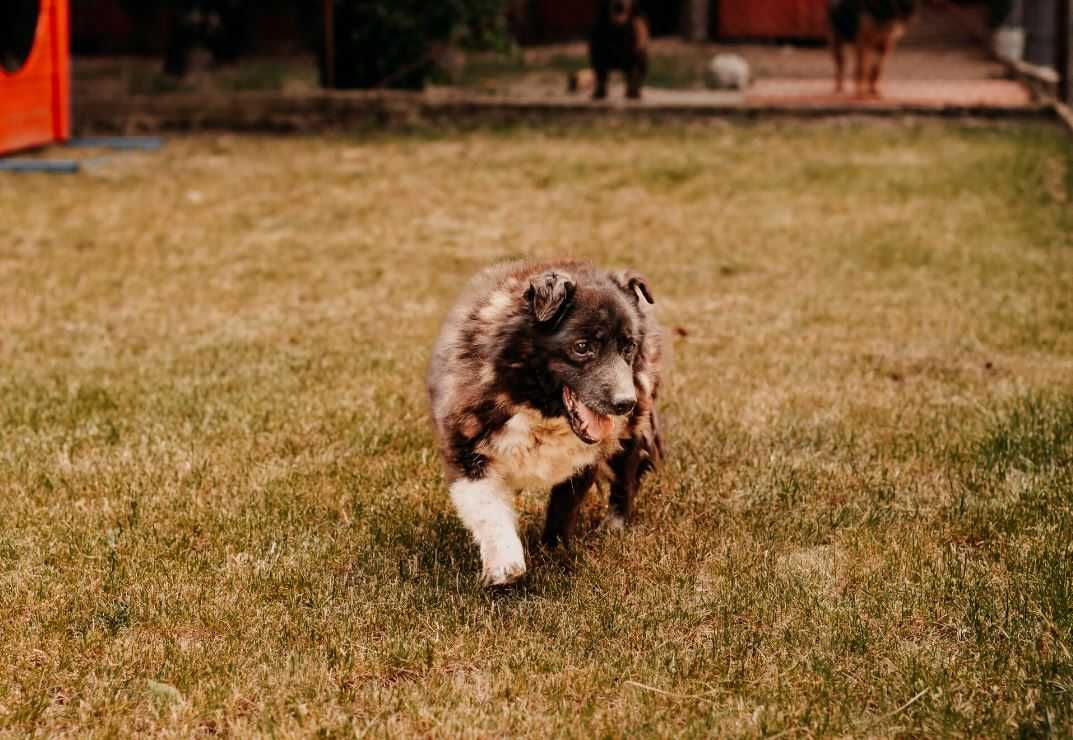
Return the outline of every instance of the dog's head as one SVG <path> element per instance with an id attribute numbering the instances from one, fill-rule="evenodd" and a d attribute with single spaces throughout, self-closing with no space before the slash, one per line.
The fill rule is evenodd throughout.
<path id="1" fill-rule="evenodd" d="M 896 4 L 899 16 L 906 19 L 912 18 L 916 14 L 917 8 L 917 4 L 916 0 L 897 0 Z"/>
<path id="2" fill-rule="evenodd" d="M 871 13 L 876 17 L 883 20 L 907 20 L 915 15 L 917 7 L 917 0 L 872 0 L 863 6 L 867 12 Z"/>
<path id="3" fill-rule="evenodd" d="M 625 25 L 636 15 L 637 9 L 637 0 L 604 0 L 604 7 L 605 17 L 613 24 L 621 26 Z"/>
<path id="4" fill-rule="evenodd" d="M 609 436 L 614 428 L 613 417 L 630 415 L 637 402 L 634 374 L 634 365 L 644 337 L 640 301 L 653 302 L 645 279 L 634 273 L 626 273 L 609 278 L 596 276 L 580 281 L 563 271 L 553 270 L 534 276 L 525 295 L 536 327 L 534 343 L 543 357 L 553 387 L 559 393 L 564 411 L 575 434 L 586 443 L 593 444 Z"/>

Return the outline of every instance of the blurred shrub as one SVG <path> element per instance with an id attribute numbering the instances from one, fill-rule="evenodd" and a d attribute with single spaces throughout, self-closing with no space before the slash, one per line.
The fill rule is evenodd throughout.
<path id="1" fill-rule="evenodd" d="M 1020 13 L 1014 13 L 1019 10 L 1017 0 L 989 0 L 989 19 L 992 27 L 996 28 L 1010 20 L 1014 20 L 1014 25 L 1021 25 Z"/>
<path id="2" fill-rule="evenodd" d="M 340 88 L 371 88 L 384 87 L 420 89 L 435 71 L 446 50 L 454 45 L 469 48 L 503 48 L 509 43 L 506 27 L 506 0 L 334 0 L 334 84 Z M 327 60 L 322 47 L 321 60 L 322 81 L 326 79 Z"/>

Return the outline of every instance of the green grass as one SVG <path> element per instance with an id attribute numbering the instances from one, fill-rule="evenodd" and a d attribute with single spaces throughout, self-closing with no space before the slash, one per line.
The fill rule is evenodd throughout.
<path id="1" fill-rule="evenodd" d="M 577 53 L 533 54 L 526 60 L 521 53 L 469 53 L 456 79 L 449 81 L 463 88 L 478 88 L 486 92 L 502 89 L 512 83 L 520 86 L 526 81 L 547 83 L 551 81 L 565 89 L 568 74 L 590 67 L 587 52 L 583 50 Z M 707 58 L 702 51 L 690 51 L 686 53 L 679 51 L 651 55 L 647 83 L 655 87 L 671 89 L 695 89 L 704 87 L 704 72 Z"/>
<path id="2" fill-rule="evenodd" d="M 165 74 L 158 58 L 92 59 L 79 59 L 74 66 L 74 86 L 81 95 L 88 97 L 105 97 L 124 94 L 156 96 L 183 93 L 274 92 L 293 90 L 313 90 L 317 87 L 315 62 L 307 57 L 265 58 L 244 58 L 238 63 L 202 69 L 193 61 L 189 76 L 180 80 Z"/>
<path id="3" fill-rule="evenodd" d="M 486 83 L 515 78 L 525 74 L 530 68 L 520 51 L 499 53 L 469 53 L 457 73 L 457 79 L 451 79 L 449 75 L 441 71 L 436 81 L 445 84 L 453 84 L 464 87 L 479 88 L 484 87 Z M 564 86 L 566 74 L 574 70 L 573 65 L 563 72 Z M 580 69 L 583 65 L 579 60 L 576 68 Z"/>
<path id="4" fill-rule="evenodd" d="M 518 735 L 1065 736 L 1073 733 L 1073 340 L 1070 319 L 1073 258 L 1069 144 L 1060 131 L 1037 125 L 988 126 L 902 122 L 524 129 L 316 138 L 177 137 L 160 154 L 127 156 L 76 178 L 0 177 L 0 573 L 0 731 L 10 734 Z M 594 531 L 605 503 L 594 495 L 574 550 L 544 552 L 537 544 L 543 497 L 521 499 L 531 574 L 514 591 L 488 594 L 477 585 L 477 553 L 451 512 L 426 417 L 422 377 L 432 339 L 454 295 L 473 270 L 502 258 L 566 254 L 642 269 L 649 278 L 676 355 L 663 406 L 671 458 L 641 493 L 637 526 L 618 536 Z"/>
<path id="5" fill-rule="evenodd" d="M 650 64 L 647 81 L 651 86 L 672 89 L 696 89 L 704 87 L 704 77 L 707 59 L 698 55 L 694 56 L 671 55 L 653 55 L 650 59 Z"/>
<path id="6" fill-rule="evenodd" d="M 236 66 L 230 77 L 225 77 L 220 81 L 224 87 L 238 91 L 281 91 L 289 79 L 303 78 L 312 86 L 315 80 L 315 71 L 302 70 L 305 74 L 298 74 L 298 68 L 293 64 L 289 64 L 272 59 L 256 60 Z"/>

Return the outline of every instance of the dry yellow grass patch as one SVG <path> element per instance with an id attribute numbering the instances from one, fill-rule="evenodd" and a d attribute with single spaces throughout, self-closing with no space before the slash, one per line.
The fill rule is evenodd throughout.
<path id="1" fill-rule="evenodd" d="M 78 178 L 0 177 L 0 624 L 0 728 L 14 734 L 276 734 L 761 735 L 1070 733 L 1073 525 L 1073 248 L 1068 143 L 1048 127 L 857 123 L 481 132 L 306 138 L 178 137 L 159 155 L 126 157 Z M 674 330 L 675 363 L 664 401 L 672 458 L 642 494 L 638 526 L 621 535 L 588 534 L 573 552 L 542 552 L 530 536 L 531 578 L 511 594 L 489 595 L 476 586 L 476 553 L 450 512 L 427 423 L 422 379 L 429 347 L 446 309 L 469 274 L 495 260 L 567 255 L 642 269 L 650 279 L 664 322 Z M 534 534 L 541 504 L 530 499 L 524 521 Z"/>

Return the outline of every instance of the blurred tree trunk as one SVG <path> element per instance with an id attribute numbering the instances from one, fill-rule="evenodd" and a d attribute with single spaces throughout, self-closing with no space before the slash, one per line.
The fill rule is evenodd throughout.
<path id="1" fill-rule="evenodd" d="M 335 29 L 334 6 L 333 0 L 324 0 L 322 9 L 323 19 L 323 59 L 321 65 L 323 79 L 322 83 L 324 87 L 331 89 L 336 87 L 335 76 L 336 62 L 335 55 Z"/>
<path id="2" fill-rule="evenodd" d="M 698 42 L 708 41 L 709 37 L 710 0 L 684 0 L 682 11 L 682 37 L 689 41 Z"/>
<path id="3" fill-rule="evenodd" d="M 1057 33 L 1055 22 L 1058 3 L 1056 0 L 1035 0 L 1024 5 L 1024 18 L 1026 34 L 1025 60 L 1031 63 L 1040 66 L 1051 66 L 1055 64 L 1056 39 Z"/>
<path id="4" fill-rule="evenodd" d="M 1069 0 L 1058 0 L 1056 31 L 1057 35 L 1056 42 L 1056 68 L 1059 74 L 1058 98 L 1067 105 L 1073 105 L 1073 2 Z"/>

